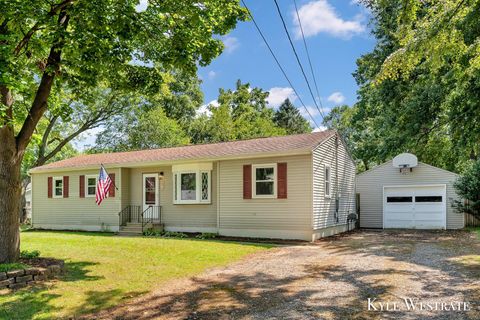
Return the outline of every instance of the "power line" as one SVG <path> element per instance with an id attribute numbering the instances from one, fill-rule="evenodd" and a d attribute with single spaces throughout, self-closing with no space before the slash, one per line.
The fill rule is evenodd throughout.
<path id="1" fill-rule="evenodd" d="M 321 116 L 323 120 L 324 118 L 323 113 L 319 107 L 317 103 L 309 82 L 304 70 L 303 66 L 300 60 L 292 40 L 289 33 L 284 19 L 279 6 L 277 0 L 274 0 L 275 6 L 276 4 L 277 11 L 281 19 L 283 26 L 284 29 L 287 35 L 289 41 L 292 48 L 298 64 L 300 68 L 308 87 L 308 89 L 311 95 L 315 105 Z"/>
<path id="2" fill-rule="evenodd" d="M 243 5 L 248 11 L 250 17 L 251 17 L 252 21 L 267 47 L 279 68 L 292 89 L 298 98 L 307 113 L 310 117 L 314 124 L 315 124 L 316 128 L 320 129 L 319 125 L 318 125 L 306 106 L 302 100 L 300 96 L 290 80 L 281 64 L 272 49 L 266 38 L 256 22 L 250 10 L 246 4 L 244 0 L 241 0 L 241 1 Z"/>
<path id="3" fill-rule="evenodd" d="M 307 56 L 314 83 L 318 99 L 319 99 L 320 106 L 323 111 L 323 106 L 321 100 L 319 91 L 315 75 L 308 48 L 305 38 L 303 28 L 299 14 L 296 0 L 293 0 L 298 21 L 302 36 L 303 41 Z M 324 118 L 323 116 L 322 114 L 322 118 Z"/>

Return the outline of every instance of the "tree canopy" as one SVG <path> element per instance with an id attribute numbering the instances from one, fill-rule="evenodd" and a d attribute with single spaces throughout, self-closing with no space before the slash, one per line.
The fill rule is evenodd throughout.
<path id="1" fill-rule="evenodd" d="M 291 133 L 302 133 L 311 131 L 306 120 L 301 116 L 296 108 L 289 102 L 283 103 L 288 105 L 284 105 L 276 111 L 268 105 L 267 98 L 269 93 L 257 87 L 252 88 L 249 83 L 243 83 L 238 79 L 235 90 L 227 89 L 220 89 L 218 100 L 218 105 L 211 105 L 207 107 L 211 115 L 204 114 L 197 117 L 189 129 L 189 133 L 194 143 L 206 143 L 248 139 L 252 138 L 285 135 Z"/>
<path id="2" fill-rule="evenodd" d="M 13 261 L 18 257 L 19 240 L 18 227 L 18 201 L 12 199 L 20 198 L 20 174 L 23 157 L 38 125 L 47 110 L 53 111 L 55 100 L 66 90 L 75 102 L 80 100 L 84 93 L 102 86 L 115 91 L 138 92 L 153 94 L 161 92 L 172 80 L 172 70 L 178 70 L 194 76 L 198 66 L 205 66 L 221 53 L 224 44 L 216 35 L 223 35 L 233 29 L 238 21 L 247 19 L 247 10 L 241 7 L 238 0 L 206 0 L 202 1 L 150 0 L 146 9 L 141 12 L 136 11 L 137 0 L 112 1 L 108 0 L 89 1 L 71 0 L 45 1 L 41 0 L 23 1 L 0 0 L 2 11 L 0 18 L 0 141 L 0 167 L 6 179 L 0 185 L 0 194 L 10 201 L 0 200 L 0 262 Z M 71 107 L 64 112 L 72 112 L 72 104 L 64 104 Z"/>
<path id="3" fill-rule="evenodd" d="M 373 33 L 377 40 L 375 48 L 357 60 L 358 68 L 354 75 L 359 86 L 357 103 L 351 108 L 338 109 L 336 117 L 345 118 L 329 125 L 338 127 L 351 143 L 354 156 L 359 160 L 361 170 L 389 159 L 400 152 L 416 153 L 420 160 L 449 170 L 460 172 L 467 166 L 471 159 L 478 159 L 480 152 L 480 83 L 480 49 L 479 45 L 480 27 L 480 0 L 423 1 L 419 0 L 398 1 L 390 0 L 365 0 L 364 4 L 371 10 L 373 19 Z"/>

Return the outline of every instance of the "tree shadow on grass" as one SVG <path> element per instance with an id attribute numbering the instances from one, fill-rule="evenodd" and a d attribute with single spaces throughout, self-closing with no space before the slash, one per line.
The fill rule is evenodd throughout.
<path id="1" fill-rule="evenodd" d="M 87 281 L 94 281 L 104 278 L 102 277 L 89 275 L 90 270 L 87 268 L 98 263 L 83 261 L 79 262 L 69 262 L 65 263 L 66 270 L 64 274 L 53 280 L 48 280 L 45 282 L 35 284 L 26 288 L 15 291 L 4 290 L 0 295 L 0 299 L 5 301 L 0 306 L 0 319 L 32 319 L 38 314 L 47 314 L 53 312 L 61 311 L 60 307 L 54 306 L 51 302 L 62 295 L 50 292 L 58 282 Z"/>
<path id="2" fill-rule="evenodd" d="M 32 319 L 37 313 L 45 313 L 57 311 L 58 307 L 51 305 L 50 301 L 60 296 L 61 295 L 49 293 L 47 285 L 36 285 L 36 286 L 24 289 L 11 293 L 9 293 L 4 296 L 0 296 L 0 299 L 7 298 L 8 300 L 0 305 L 0 319 Z"/>
<path id="3" fill-rule="evenodd" d="M 87 268 L 98 264 L 97 262 L 80 261 L 76 262 L 65 262 L 65 274 L 60 277 L 61 280 L 69 282 L 82 280 L 83 281 L 94 281 L 99 280 L 105 278 L 102 276 L 98 276 L 90 275 L 88 274 L 92 271 Z"/>
<path id="4" fill-rule="evenodd" d="M 113 290 L 99 291 L 88 291 L 84 293 L 86 296 L 85 300 L 82 304 L 78 306 L 72 311 L 71 315 L 75 318 L 79 317 L 80 315 L 97 312 L 106 308 L 114 306 L 124 302 L 125 299 L 131 299 L 147 293 L 147 291 L 136 291 L 126 292 L 120 289 L 111 289 Z"/>

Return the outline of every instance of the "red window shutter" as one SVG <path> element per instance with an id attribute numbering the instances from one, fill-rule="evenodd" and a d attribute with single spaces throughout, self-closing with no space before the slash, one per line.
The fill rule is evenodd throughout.
<path id="1" fill-rule="evenodd" d="M 63 198 L 68 198 L 69 196 L 69 176 L 63 176 Z"/>
<path id="2" fill-rule="evenodd" d="M 112 182 L 112 183 L 109 190 L 109 197 L 115 197 L 115 175 L 114 173 L 110 173 L 109 176 Z"/>
<path id="3" fill-rule="evenodd" d="M 85 175 L 80 175 L 79 180 L 79 196 L 80 198 L 84 198 L 85 196 Z"/>
<path id="4" fill-rule="evenodd" d="M 251 179 L 252 175 L 252 166 L 250 165 L 244 165 L 243 168 L 243 198 L 246 199 L 251 199 L 252 197 L 252 183 Z"/>
<path id="5" fill-rule="evenodd" d="M 282 199 L 286 199 L 287 197 L 287 163 L 278 163 L 277 166 L 277 198 Z"/>
<path id="6" fill-rule="evenodd" d="M 48 184 L 47 188 L 48 192 L 48 198 L 52 198 L 53 192 L 52 187 L 53 189 L 53 179 L 52 177 L 48 177 Z"/>

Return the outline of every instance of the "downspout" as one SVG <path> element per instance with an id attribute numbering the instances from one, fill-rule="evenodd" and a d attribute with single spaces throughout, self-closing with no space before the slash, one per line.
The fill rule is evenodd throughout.
<path id="1" fill-rule="evenodd" d="M 217 161 L 216 183 L 216 193 L 217 211 L 217 233 L 219 233 L 220 223 L 220 163 L 221 162 Z"/>
<path id="2" fill-rule="evenodd" d="M 339 190 L 338 185 L 339 181 L 338 176 L 338 149 L 339 145 L 338 136 L 339 135 L 335 134 L 335 192 L 335 220 L 337 225 L 339 222 Z"/>

